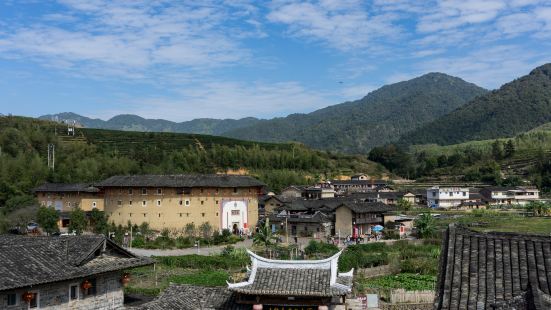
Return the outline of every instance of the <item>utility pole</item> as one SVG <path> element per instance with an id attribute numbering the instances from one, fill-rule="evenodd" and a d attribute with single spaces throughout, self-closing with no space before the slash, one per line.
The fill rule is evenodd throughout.
<path id="1" fill-rule="evenodd" d="M 52 169 L 53 171 L 55 168 L 55 145 L 53 144 L 48 144 L 48 167 Z"/>

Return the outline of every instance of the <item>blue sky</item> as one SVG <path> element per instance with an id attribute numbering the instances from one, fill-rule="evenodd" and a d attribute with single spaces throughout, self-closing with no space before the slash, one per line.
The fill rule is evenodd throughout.
<path id="1" fill-rule="evenodd" d="M 454 75 L 487 88 L 495 88 L 551 60 L 551 0 L 506 0 L 417 1 L 395 0 L 352 1 L 342 0 L 310 1 L 165 1 L 49 0 L 43 1 L 3 0 L 0 6 L 0 113 L 33 116 L 68 111 L 105 119 L 121 113 L 130 113 L 149 118 L 160 118 L 182 121 L 200 117 L 235 118 L 250 116 L 265 118 L 312 111 L 326 106 L 360 98 L 380 86 L 436 71 Z"/>

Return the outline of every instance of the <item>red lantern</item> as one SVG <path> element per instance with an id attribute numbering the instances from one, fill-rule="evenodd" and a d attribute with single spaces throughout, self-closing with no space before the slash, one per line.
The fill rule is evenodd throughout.
<path id="1" fill-rule="evenodd" d="M 130 281 L 130 274 L 128 273 L 124 273 L 122 276 L 120 282 L 121 280 L 122 285 L 126 287 L 127 285 Z"/>
<path id="2" fill-rule="evenodd" d="M 86 291 L 92 287 L 92 283 L 88 280 L 85 280 L 82 284 L 82 289 Z"/>
<path id="3" fill-rule="evenodd" d="M 30 301 L 32 301 L 34 297 L 34 294 L 30 292 L 26 291 L 28 292 L 26 292 L 22 294 L 22 298 L 25 302 L 30 303 Z"/>

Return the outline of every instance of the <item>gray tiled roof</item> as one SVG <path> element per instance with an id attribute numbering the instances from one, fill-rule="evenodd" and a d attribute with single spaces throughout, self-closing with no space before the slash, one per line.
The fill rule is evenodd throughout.
<path id="1" fill-rule="evenodd" d="M 152 260 L 145 258 L 139 258 L 119 247 L 111 241 L 102 236 L 31 237 L 25 236 L 0 235 L 0 291 L 5 290 L 84 277 L 100 273 L 122 270 L 129 268 L 151 264 Z M 96 256 L 103 248 L 104 242 L 106 243 L 106 251 L 104 255 Z"/>
<path id="2" fill-rule="evenodd" d="M 439 278 L 437 290 L 436 309 L 532 309 L 536 310 L 551 309 L 551 298 L 550 294 L 551 284 L 551 237 L 525 234 L 503 233 L 480 233 L 452 224 L 447 230 L 442 248 Z"/>
<path id="3" fill-rule="evenodd" d="M 333 180 L 332 179 L 331 184 L 336 185 L 345 185 L 349 184 L 354 185 L 369 184 L 380 185 L 384 184 L 388 184 L 390 182 L 383 180 Z"/>
<path id="4" fill-rule="evenodd" d="M 171 310 L 175 309 L 190 310 L 198 309 L 213 310 L 235 310 L 250 309 L 250 305 L 240 305 L 236 303 L 234 293 L 224 287 L 201 287 L 189 285 L 176 285 L 172 284 L 156 299 L 133 309 L 150 310 Z"/>
<path id="5" fill-rule="evenodd" d="M 332 296 L 347 295 L 347 290 L 332 286 L 330 284 L 331 271 L 327 269 L 284 269 L 258 268 L 256 271 L 256 277 L 252 284 L 235 288 L 234 291 L 250 295 L 267 295 L 290 296 Z"/>
<path id="6" fill-rule="evenodd" d="M 340 252 L 329 258 L 322 260 L 299 260 L 295 261 L 273 260 L 261 257 L 249 251 L 248 252 L 251 258 L 252 268 L 249 277 L 246 281 L 238 283 L 228 284 L 230 290 L 238 293 L 250 295 L 299 296 L 324 297 L 341 296 L 351 292 L 352 275 L 353 270 L 345 274 L 339 274 L 337 270 L 338 259 L 341 253 Z"/>
<path id="7" fill-rule="evenodd" d="M 82 192 L 95 193 L 99 192 L 99 189 L 95 187 L 88 183 L 46 183 L 34 189 L 34 192 Z"/>
<path id="8" fill-rule="evenodd" d="M 217 187 L 221 188 L 228 187 L 262 187 L 266 185 L 251 176 L 235 175 L 197 174 L 183 174 L 179 175 L 140 175 L 118 176 L 114 176 L 94 185 L 101 187 L 184 187 Z"/>
<path id="9" fill-rule="evenodd" d="M 388 205 L 381 202 L 362 202 L 354 203 L 346 202 L 339 205 L 339 207 L 346 207 L 356 213 L 376 213 L 396 211 L 399 209 L 397 207 Z"/>

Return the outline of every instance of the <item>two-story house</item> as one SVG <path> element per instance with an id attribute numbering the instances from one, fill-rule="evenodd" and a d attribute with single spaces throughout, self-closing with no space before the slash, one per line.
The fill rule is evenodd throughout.
<path id="1" fill-rule="evenodd" d="M 437 186 L 427 189 L 427 206 L 433 208 L 447 208 L 456 207 L 460 206 L 463 202 L 469 199 L 469 188 L 463 187 L 442 187 Z"/>

